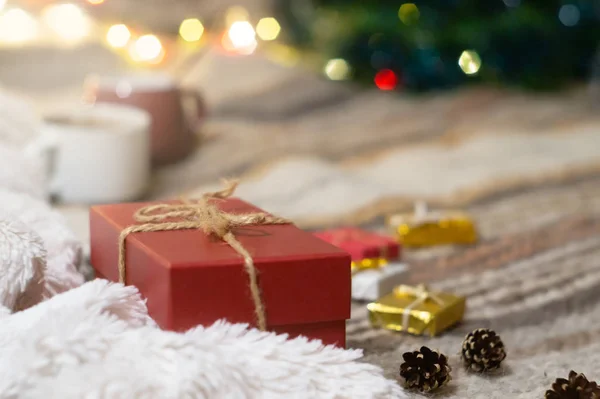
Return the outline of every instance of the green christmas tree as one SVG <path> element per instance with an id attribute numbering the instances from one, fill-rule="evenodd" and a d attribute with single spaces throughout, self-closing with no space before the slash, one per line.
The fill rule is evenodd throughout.
<path id="1" fill-rule="evenodd" d="M 589 78 L 600 37 L 600 0 L 415 0 L 404 2 L 385 0 L 345 0 L 282 1 L 278 3 L 279 14 L 288 28 L 290 40 L 297 46 L 318 53 L 325 63 L 328 59 L 342 59 L 349 67 L 353 80 L 390 89 L 417 91 L 451 88 L 466 84 L 481 83 L 515 86 L 536 89 L 553 89 Z"/>

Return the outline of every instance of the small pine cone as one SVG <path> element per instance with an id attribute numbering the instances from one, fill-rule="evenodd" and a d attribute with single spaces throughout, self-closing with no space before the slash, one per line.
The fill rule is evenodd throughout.
<path id="1" fill-rule="evenodd" d="M 464 362 L 467 367 L 475 371 L 489 371 L 497 369 L 506 356 L 504 345 L 499 336 L 493 330 L 487 329 L 476 329 L 467 335 L 462 346 L 462 357 Z"/>
<path id="2" fill-rule="evenodd" d="M 419 351 L 407 352 L 403 354 L 404 361 L 400 367 L 400 375 L 406 380 L 405 384 L 407 388 L 419 389 L 422 392 L 428 392 L 441 387 L 448 383 L 451 379 L 451 368 L 448 364 L 446 356 L 423 346 Z"/>
<path id="3" fill-rule="evenodd" d="M 552 386 L 551 390 L 546 391 L 545 398 L 548 399 L 600 399 L 600 386 L 595 382 L 590 382 L 583 374 L 579 374 L 574 371 L 570 371 L 568 378 L 568 380 L 563 378 L 558 378 Z"/>

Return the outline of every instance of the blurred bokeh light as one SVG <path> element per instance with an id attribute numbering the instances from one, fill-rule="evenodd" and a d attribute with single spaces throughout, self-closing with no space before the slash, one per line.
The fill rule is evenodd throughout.
<path id="1" fill-rule="evenodd" d="M 183 40 L 190 42 L 194 42 L 200 40 L 204 32 L 204 27 L 201 21 L 195 18 L 191 18 L 183 21 L 180 25 L 179 29 L 179 33 Z"/>
<path id="2" fill-rule="evenodd" d="M 398 83 L 398 78 L 393 71 L 388 69 L 384 69 L 377 72 L 375 76 L 374 81 L 377 87 L 381 90 L 387 91 L 395 89 Z"/>
<path id="3" fill-rule="evenodd" d="M 164 55 L 164 50 L 161 41 L 154 35 L 148 34 L 140 37 L 130 46 L 129 51 L 132 60 L 139 62 L 148 62 L 155 63 L 160 62 Z"/>
<path id="4" fill-rule="evenodd" d="M 261 40 L 268 41 L 275 40 L 278 36 L 281 30 L 280 25 L 276 19 L 271 17 L 267 17 L 269 18 L 264 18 L 260 19 L 256 27 L 256 32 Z"/>
<path id="5" fill-rule="evenodd" d="M 24 10 L 17 8 L 12 8 L 4 11 L 0 16 L 0 41 L 9 44 L 21 44 L 35 39 L 38 33 L 38 24 L 34 17 Z"/>
<path id="6" fill-rule="evenodd" d="M 468 75 L 472 75 L 476 74 L 479 70 L 482 64 L 481 59 L 479 55 L 476 51 L 470 50 L 464 50 L 458 60 L 458 64 L 461 69 L 464 73 Z"/>
<path id="7" fill-rule="evenodd" d="M 398 13 L 400 20 L 406 25 L 411 25 L 417 22 L 420 16 L 420 12 L 417 6 L 413 3 L 405 3 L 400 6 Z"/>
<path id="8" fill-rule="evenodd" d="M 578 24 L 581 17 L 581 14 L 578 7 L 573 4 L 565 4 L 560 8 L 558 16 L 559 19 L 562 24 L 568 27 L 572 27 Z"/>
<path id="9" fill-rule="evenodd" d="M 343 59 L 333 59 L 329 60 L 325 66 L 324 70 L 325 74 L 329 79 L 338 81 L 339 80 L 343 80 L 348 79 L 351 70 L 348 62 Z"/>
<path id="10" fill-rule="evenodd" d="M 127 26 L 123 24 L 118 24 L 110 27 L 107 32 L 106 39 L 110 46 L 116 48 L 123 48 L 127 46 L 131 37 L 131 34 Z"/>
<path id="11" fill-rule="evenodd" d="M 84 12 L 81 8 L 74 4 L 57 4 L 46 7 L 42 12 L 41 16 L 44 23 L 63 40 L 69 42 L 79 42 L 88 36 L 91 30 L 92 23 L 90 18 Z"/>
<path id="12" fill-rule="evenodd" d="M 240 54 L 252 54 L 257 46 L 256 33 L 251 24 L 247 21 L 237 21 L 232 24 L 227 33 L 227 38 L 229 42 L 230 46 L 229 48 Z M 224 42 L 224 47 L 228 49 L 228 46 Z"/>

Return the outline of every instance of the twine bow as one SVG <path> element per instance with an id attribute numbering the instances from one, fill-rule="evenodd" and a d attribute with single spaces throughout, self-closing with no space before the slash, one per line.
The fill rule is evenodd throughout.
<path id="1" fill-rule="evenodd" d="M 438 296 L 429 291 L 425 285 L 421 284 L 417 286 L 400 285 L 394 288 L 394 294 L 398 296 L 410 296 L 416 299 L 403 309 L 403 318 L 402 325 L 403 331 L 407 331 L 409 325 L 410 315 L 412 310 L 421 304 L 429 300 L 434 302 L 440 306 L 444 306 L 445 302 Z"/>
<path id="2" fill-rule="evenodd" d="M 126 238 L 133 233 L 197 229 L 202 230 L 205 234 L 217 237 L 225 242 L 243 258 L 245 270 L 249 278 L 249 286 L 255 309 L 257 327 L 264 332 L 266 328 L 266 314 L 257 279 L 257 272 L 251 255 L 236 238 L 233 232 L 234 228 L 242 226 L 276 224 L 289 224 L 289 220 L 262 212 L 241 214 L 233 214 L 222 211 L 208 200 L 215 199 L 225 199 L 231 196 L 237 187 L 238 182 L 225 182 L 225 188 L 220 191 L 204 194 L 201 199 L 191 201 L 183 199 L 181 204 L 163 204 L 149 205 L 141 208 L 135 212 L 134 219 L 138 224 L 129 226 L 122 231 L 119 238 L 119 257 L 118 261 L 119 281 L 125 285 L 126 279 Z"/>

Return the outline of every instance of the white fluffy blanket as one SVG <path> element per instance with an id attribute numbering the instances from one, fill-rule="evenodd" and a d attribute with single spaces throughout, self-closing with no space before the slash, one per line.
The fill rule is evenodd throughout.
<path id="1" fill-rule="evenodd" d="M 357 361 L 361 356 L 360 350 L 344 350 L 301 339 L 287 340 L 286 336 L 260 332 L 245 326 L 219 322 L 209 327 L 198 327 L 183 334 L 160 330 L 149 317 L 145 303 L 135 288 L 100 280 L 85 283 L 75 268 L 81 247 L 64 226 L 64 222 L 42 201 L 21 193 L 0 190 L 0 202 L 5 212 L 0 218 L 0 399 L 141 398 L 189 399 L 196 398 L 315 398 L 390 399 L 407 397 L 395 382 L 384 378 L 379 367 Z M 22 186 L 8 185 L 13 190 Z"/>
<path id="2" fill-rule="evenodd" d="M 24 311 L 4 316 L 0 323 L 0 398 L 257 398 L 400 398 L 405 397 L 394 382 L 384 379 L 377 367 L 356 361 L 361 355 L 360 351 L 336 349 L 302 339 L 286 340 L 285 336 L 260 332 L 245 326 L 219 322 L 208 328 L 198 327 L 183 334 L 163 331 L 155 327 L 147 315 L 144 303 L 135 288 L 112 284 L 104 280 L 94 280 Z"/>

